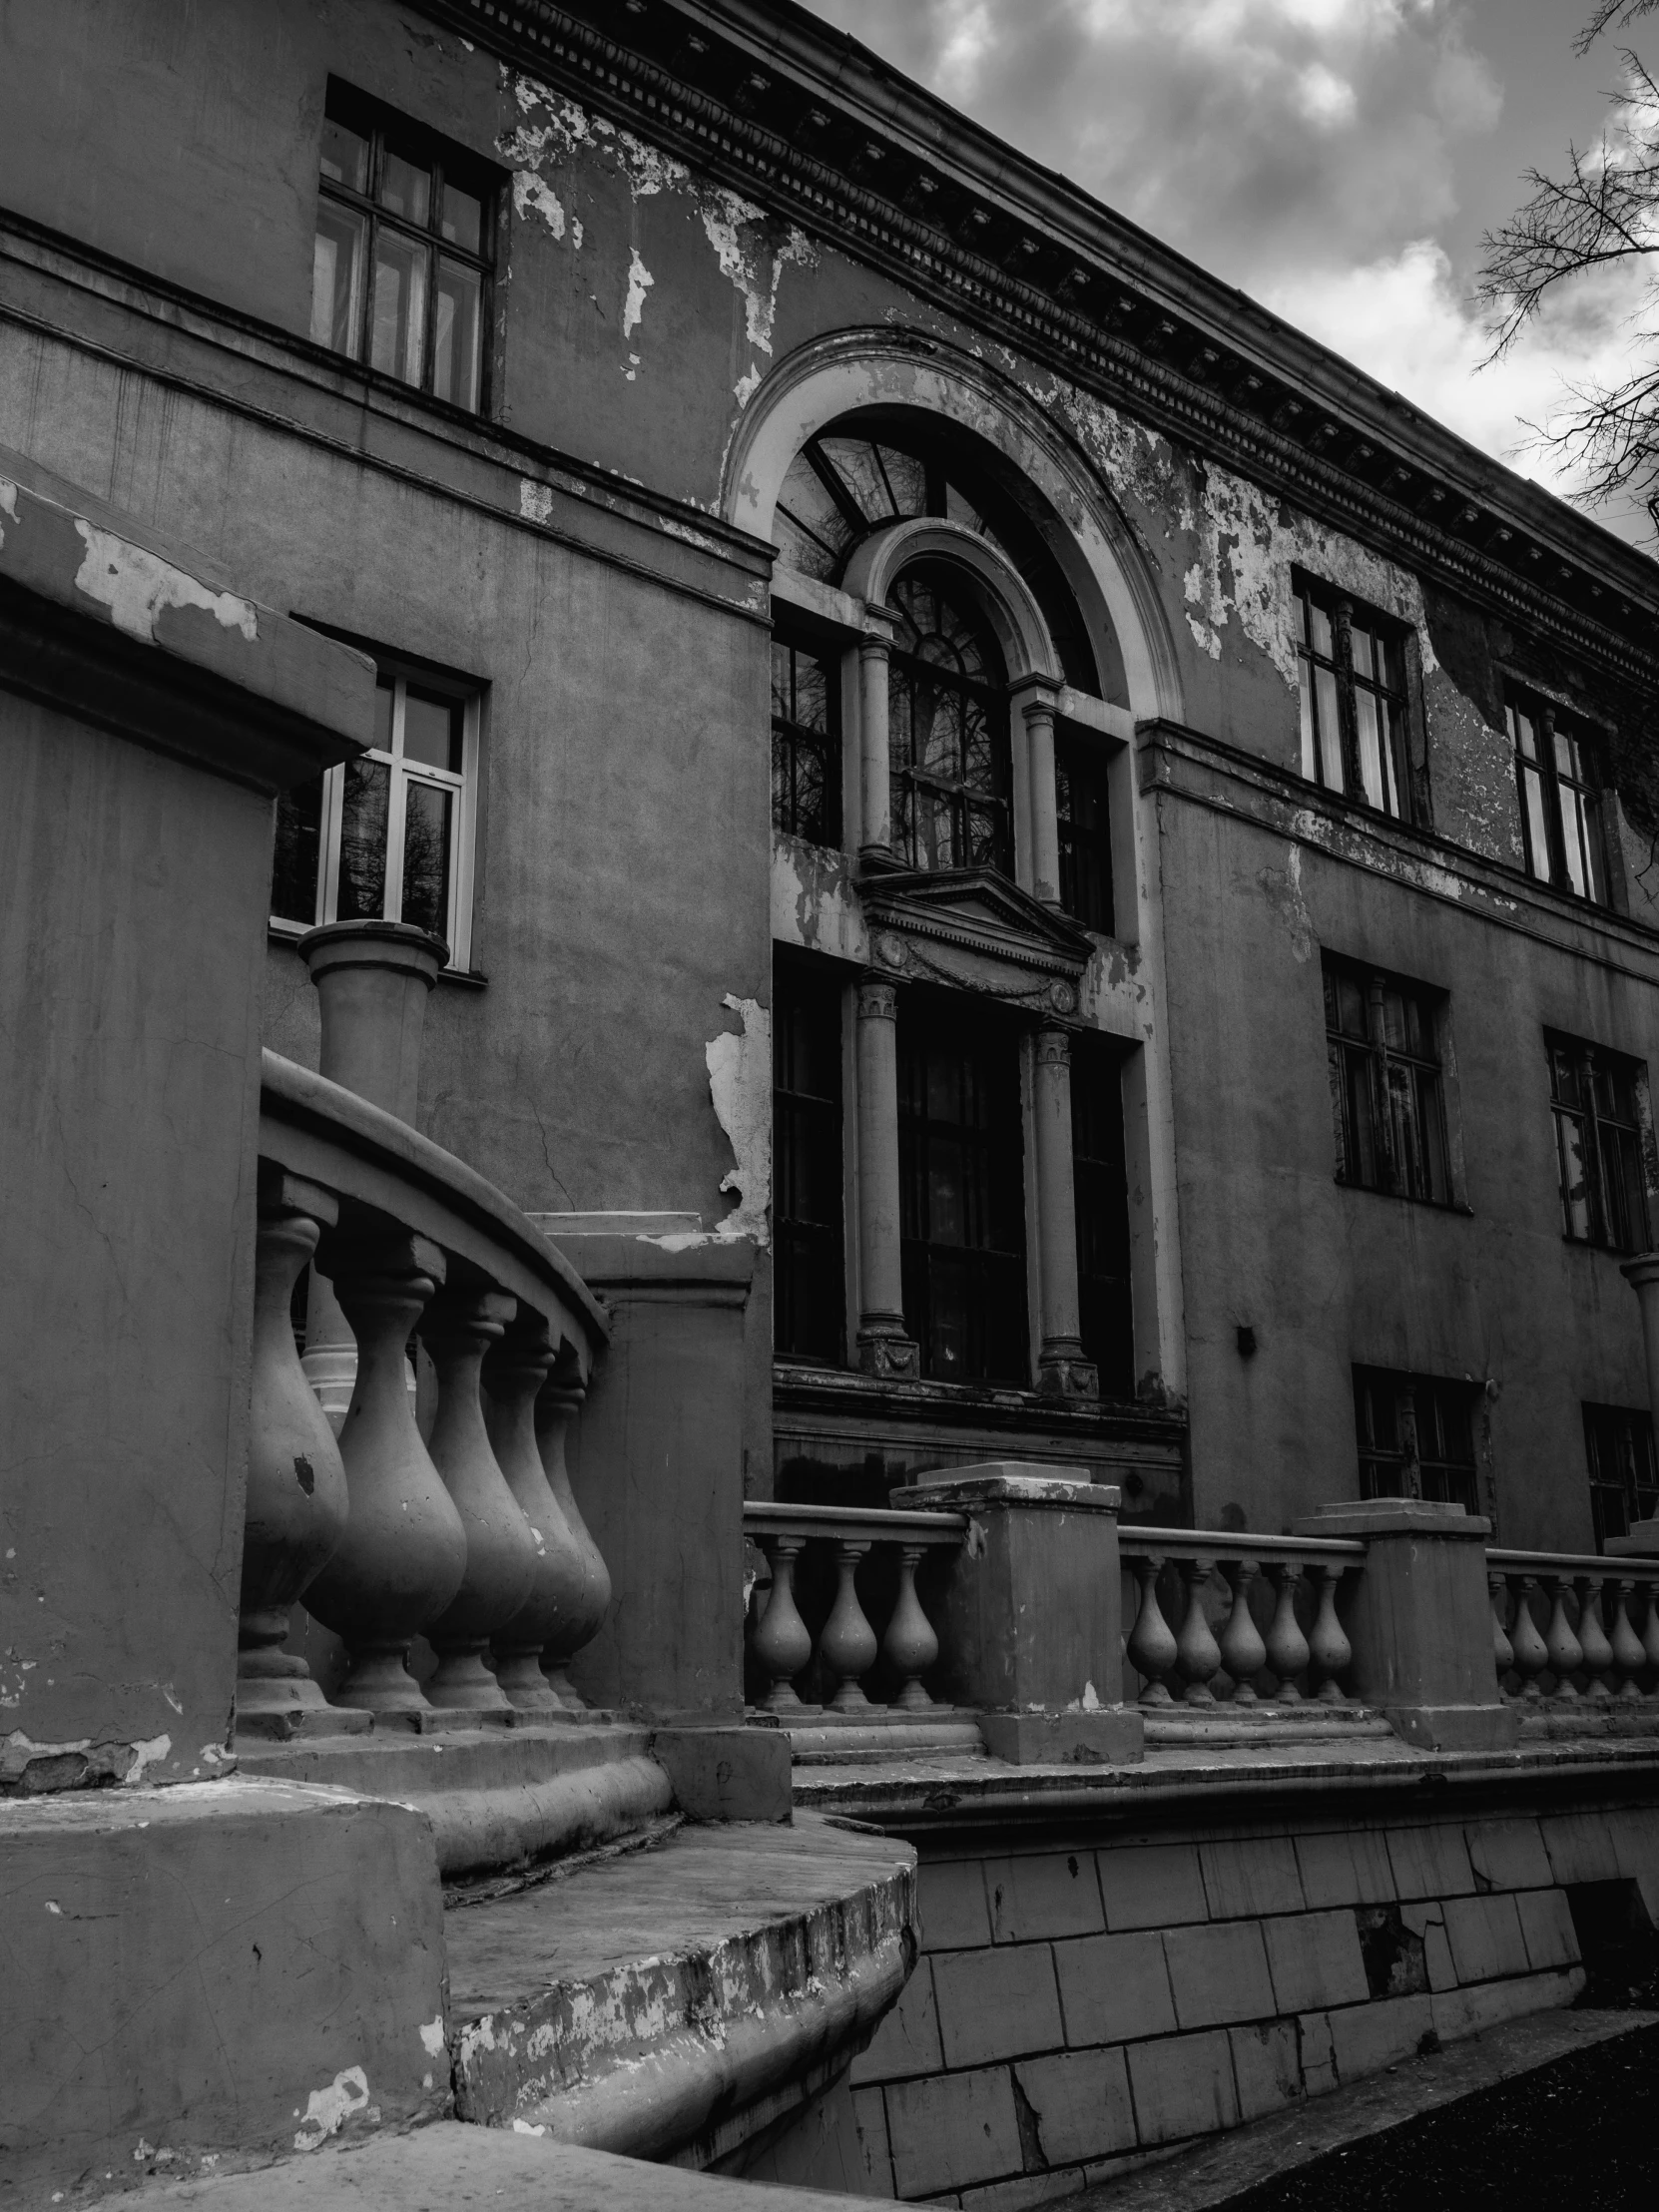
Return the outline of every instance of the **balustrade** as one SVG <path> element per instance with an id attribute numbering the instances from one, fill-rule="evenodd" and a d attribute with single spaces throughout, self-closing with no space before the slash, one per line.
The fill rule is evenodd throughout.
<path id="1" fill-rule="evenodd" d="M 1524 1706 L 1565 1712 L 1659 1697 L 1659 1560 L 1487 1550 L 1487 1575 L 1492 1604 L 1494 1666 L 1501 1691 Z"/>
<path id="2" fill-rule="evenodd" d="M 1342 1578 L 1362 1568 L 1367 1547 L 1359 1540 L 1262 1536 L 1248 1533 L 1125 1527 L 1118 1536 L 1129 1582 L 1124 1615 L 1133 1622 L 1126 1644 L 1128 1660 L 1144 1682 L 1139 1701 L 1145 1707 L 1250 1707 L 1267 1700 L 1284 1707 L 1303 1702 L 1305 1680 L 1318 1703 L 1344 1703 L 1343 1679 L 1353 1655 L 1336 1606 Z M 1271 1606 L 1256 1597 L 1264 1589 L 1271 1594 Z M 1178 1617 L 1172 1627 L 1165 1603 Z"/>
<path id="3" fill-rule="evenodd" d="M 939 1643 L 916 1591 L 916 1571 L 929 1549 L 961 1547 L 967 1526 L 961 1514 L 931 1511 L 886 1511 L 754 1502 L 745 1506 L 745 1531 L 765 1553 L 772 1570 L 772 1582 L 751 1633 L 751 1652 L 769 1685 L 760 1708 L 788 1719 L 830 1713 L 852 1719 L 896 1710 L 912 1717 L 939 1710 L 921 1681 L 938 1657 Z M 833 1559 L 835 1595 L 816 1640 L 798 1604 L 797 1572 L 808 1545 L 824 1547 Z M 890 1555 L 898 1584 L 884 1630 L 878 1639 L 857 1586 L 858 1569 L 871 1553 Z M 815 1664 L 830 1694 L 821 1702 L 804 1702 L 795 1686 Z M 878 1666 L 890 1694 L 885 1708 L 873 1704 L 863 1686 Z"/>
<path id="4" fill-rule="evenodd" d="M 281 1650 L 294 1600 L 343 1640 L 350 1662 L 338 1702 L 387 1723 L 422 1726 L 436 1712 L 509 1722 L 519 1710 L 551 1718 L 578 1701 L 561 1670 L 600 1625 L 610 1583 L 568 1487 L 563 1436 L 607 1325 L 591 1294 L 531 1223 L 461 1162 L 354 1094 L 267 1052 L 261 1135 L 261 1213 L 248 1544 L 244 1560 L 240 1722 L 255 1729 L 328 1726 L 325 1706 L 302 1661 Z M 355 1379 L 337 1444 L 295 1356 L 286 1301 L 306 1260 L 331 1286 L 356 1342 Z M 423 1441 L 406 1384 L 406 1352 L 417 1333 L 434 1363 L 438 1396 L 429 1441 Z M 414 1638 L 427 1637 L 438 1663 L 424 1689 L 407 1669 Z"/>

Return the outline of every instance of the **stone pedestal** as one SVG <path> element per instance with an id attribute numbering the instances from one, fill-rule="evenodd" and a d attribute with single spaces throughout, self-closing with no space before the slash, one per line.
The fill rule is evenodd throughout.
<path id="1" fill-rule="evenodd" d="M 913 1486 L 890 1493 L 893 1508 L 958 1511 L 968 1517 L 969 1531 L 934 1613 L 948 1698 L 955 1704 L 979 1710 L 987 1750 L 1011 1763 L 1133 1763 L 1143 1756 L 1142 1716 L 1121 1704 L 1121 1606 L 1116 1487 L 1058 1475 L 1053 1468 L 1014 1462 L 992 1462 L 918 1477 Z"/>
<path id="2" fill-rule="evenodd" d="M 1397 1734 L 1412 1744 L 1435 1750 L 1485 1750 L 1517 1742 L 1519 1717 L 1502 1699 L 1495 1675 L 1485 1548 L 1491 1523 L 1454 1505 L 1389 1498 L 1330 1505 L 1296 1523 L 1295 1534 L 1360 1539 L 1368 1543 L 1367 1560 L 1357 1580 L 1348 1630 L 1353 1649 L 1352 1688 L 1362 1702 L 1380 1709 Z"/>

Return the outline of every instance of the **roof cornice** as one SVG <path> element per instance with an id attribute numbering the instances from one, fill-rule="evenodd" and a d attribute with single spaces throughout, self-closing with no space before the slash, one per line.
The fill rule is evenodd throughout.
<path id="1" fill-rule="evenodd" d="M 903 281 L 909 288 L 1355 535 L 1528 626 L 1552 629 L 1613 672 L 1646 685 L 1659 680 L 1659 564 L 1425 416 L 1409 402 L 1040 165 L 1030 161 L 790 0 L 417 0 L 423 12 L 463 31 L 495 54 L 573 91 L 774 211 Z"/>

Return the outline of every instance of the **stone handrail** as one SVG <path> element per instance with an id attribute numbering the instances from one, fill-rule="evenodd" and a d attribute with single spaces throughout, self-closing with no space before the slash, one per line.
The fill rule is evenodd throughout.
<path id="1" fill-rule="evenodd" d="M 1139 1702 L 1146 1707 L 1168 1706 L 1178 1696 L 1190 1706 L 1214 1706 L 1220 1693 L 1233 1707 L 1257 1704 L 1265 1695 L 1280 1704 L 1301 1703 L 1305 1678 L 1323 1703 L 1344 1703 L 1343 1679 L 1354 1654 L 1336 1611 L 1337 1591 L 1344 1576 L 1362 1571 L 1368 1547 L 1362 1540 L 1134 1526 L 1119 1528 L 1120 1557 L 1135 1587 L 1126 1599 L 1124 1618 L 1133 1622 L 1126 1645 L 1128 1659 L 1143 1681 Z M 1252 1591 L 1265 1578 L 1274 1600 L 1264 1629 L 1253 1610 Z M 1179 1631 L 1172 1629 L 1159 1594 L 1160 1577 L 1180 1619 Z M 1298 1617 L 1297 1598 L 1306 1587 L 1306 1624 Z"/>
<path id="2" fill-rule="evenodd" d="M 239 1726 L 279 1735 L 426 1723 L 437 1710 L 505 1721 L 521 1710 L 549 1719 L 579 1702 L 562 1669 L 598 1627 L 610 1598 L 609 1576 L 570 1492 L 564 1438 L 608 1330 L 602 1310 L 569 1264 L 492 1184 L 398 1118 L 339 1085 L 269 1052 L 264 1055 L 252 1416 L 239 1661 Z M 329 1282 L 354 1342 L 350 1399 L 336 1437 L 300 1363 L 289 1313 L 295 1284 L 306 1265 Z M 331 1708 L 300 1657 L 284 1651 L 291 1608 L 302 1596 L 307 1611 L 344 1641 L 351 1666 Z M 433 1364 L 438 1399 L 428 1438 L 416 1427 L 406 1350 L 416 1335 Z M 406 1664 L 414 1637 L 425 1636 L 439 1663 L 423 1689 Z"/>
<path id="3" fill-rule="evenodd" d="M 762 1548 L 772 1568 L 772 1590 L 751 1634 L 751 1649 L 771 1684 L 761 1710 L 799 1720 L 827 1709 L 804 1702 L 793 1685 L 815 1659 L 815 1641 L 795 1602 L 794 1578 L 797 1561 L 808 1542 L 832 1545 L 837 1573 L 836 1598 L 816 1644 L 816 1657 L 837 1685 L 827 1710 L 853 1718 L 872 1711 L 861 1683 L 881 1659 L 897 1685 L 891 1705 L 910 1714 L 925 1712 L 934 1705 L 920 1679 L 938 1657 L 938 1638 L 916 1595 L 915 1570 L 929 1548 L 960 1549 L 967 1535 L 966 1517 L 949 1511 L 863 1509 L 752 1501 L 744 1505 L 744 1532 Z M 879 1640 L 861 1605 L 855 1582 L 857 1566 L 872 1549 L 897 1552 L 898 1592 L 885 1631 Z"/>
<path id="4" fill-rule="evenodd" d="M 1494 1665 L 1500 1690 L 1511 1700 L 1570 1708 L 1586 1700 L 1627 1702 L 1659 1696 L 1659 1560 L 1487 1548 L 1486 1565 L 1492 1612 Z"/>

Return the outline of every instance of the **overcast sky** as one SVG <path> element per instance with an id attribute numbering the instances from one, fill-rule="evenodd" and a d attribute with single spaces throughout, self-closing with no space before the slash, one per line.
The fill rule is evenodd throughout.
<path id="1" fill-rule="evenodd" d="M 1569 139 L 1585 147 L 1598 137 L 1621 76 L 1616 40 L 1578 61 L 1571 44 L 1589 0 L 807 0 L 810 6 L 982 123 L 1358 362 L 1478 445 L 1559 490 L 1548 459 L 1521 451 L 1526 421 L 1547 416 L 1562 377 L 1614 370 L 1631 347 L 1633 294 L 1628 284 L 1577 292 L 1505 362 L 1475 373 L 1485 347 L 1469 298 L 1482 231 L 1503 221 L 1524 196 L 1519 174 L 1528 166 L 1559 173 Z M 1659 30 L 1643 25 L 1642 50 L 1659 65 Z"/>

